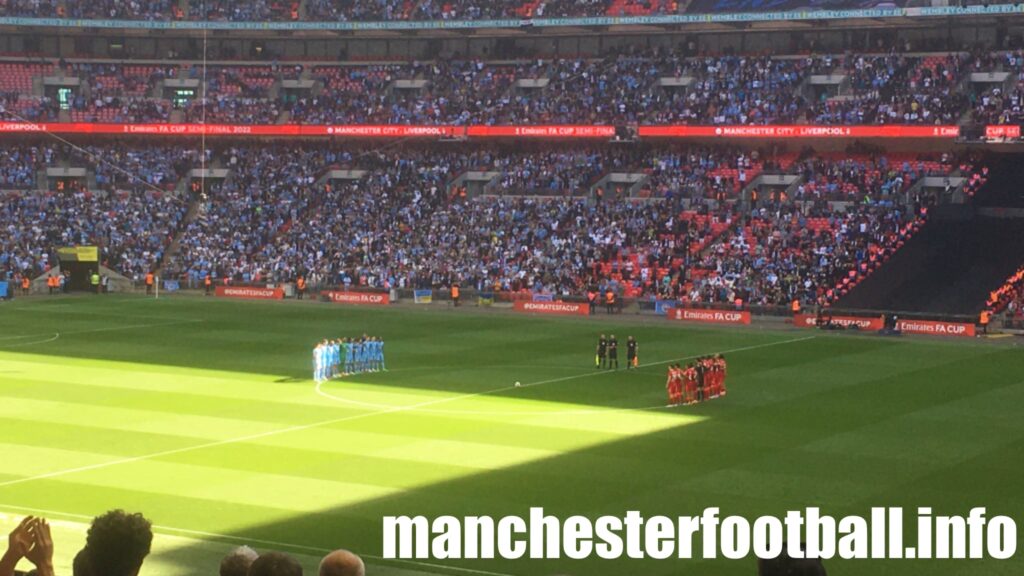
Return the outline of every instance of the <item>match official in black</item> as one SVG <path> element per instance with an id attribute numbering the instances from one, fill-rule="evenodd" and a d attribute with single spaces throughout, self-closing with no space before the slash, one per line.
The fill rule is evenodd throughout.
<path id="1" fill-rule="evenodd" d="M 614 364 L 614 369 L 618 369 L 619 367 L 617 355 L 618 343 L 614 334 L 611 334 L 608 343 L 608 369 L 612 369 L 612 365 Z"/>

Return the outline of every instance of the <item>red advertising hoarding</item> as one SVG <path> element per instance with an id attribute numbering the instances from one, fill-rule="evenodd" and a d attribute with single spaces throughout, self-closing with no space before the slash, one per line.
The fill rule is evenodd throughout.
<path id="1" fill-rule="evenodd" d="M 855 316 L 835 315 L 830 317 L 833 325 L 842 326 L 847 328 L 856 327 L 862 330 L 866 330 L 877 331 L 883 329 L 883 322 L 880 315 L 877 317 L 867 317 Z M 807 328 L 813 328 L 817 325 L 815 316 L 810 314 L 795 314 L 793 323 L 796 327 Z"/>
<path id="2" fill-rule="evenodd" d="M 638 132 L 640 137 L 671 137 L 675 138 L 688 137 L 750 138 L 945 138 L 955 138 L 959 136 L 959 126 L 927 126 L 905 125 L 869 126 L 837 126 L 815 125 L 701 126 L 678 125 L 674 126 L 640 126 Z"/>
<path id="3" fill-rule="evenodd" d="M 331 301 L 331 302 L 345 304 L 372 305 L 386 305 L 390 303 L 390 295 L 386 293 L 370 292 L 330 291 L 324 291 L 320 293 Z"/>
<path id="4" fill-rule="evenodd" d="M 1010 139 L 1019 139 L 1021 136 L 1021 125 L 987 125 L 985 129 L 985 138 L 989 140 Z"/>
<path id="5" fill-rule="evenodd" d="M 671 308 L 666 311 L 667 318 L 675 320 L 696 322 L 726 324 L 740 324 L 745 325 L 751 323 L 751 315 L 749 311 L 724 310 L 681 308 Z"/>
<path id="6" fill-rule="evenodd" d="M 615 136 L 615 126 L 559 125 L 541 125 L 539 126 L 469 126 L 466 133 L 469 137 L 527 137 L 550 138 L 610 138 Z"/>
<path id="7" fill-rule="evenodd" d="M 284 298 L 284 290 L 280 288 L 246 287 L 216 286 L 216 296 L 223 297 L 249 299 L 275 299 L 279 300 Z"/>
<path id="8" fill-rule="evenodd" d="M 536 302 L 519 300 L 513 303 L 513 309 L 519 312 L 544 314 L 563 315 L 588 315 L 590 311 L 589 303 L 559 302 Z"/>
<path id="9" fill-rule="evenodd" d="M 611 138 L 615 136 L 615 127 L 603 125 L 515 125 L 492 126 L 481 125 L 465 126 L 435 125 L 309 125 L 289 124 L 277 125 L 189 124 L 153 123 L 145 124 L 0 122 L 0 133 L 115 134 L 170 136 L 230 136 L 234 135 L 299 137 L 326 136 L 361 138 L 381 138 L 416 137 L 435 138 L 464 136 L 479 137 L 550 138 Z M 710 126 L 666 125 L 662 126 L 642 126 L 637 129 L 640 137 L 660 137 L 683 138 L 691 137 L 746 138 L 930 138 L 952 139 L 959 136 L 959 126 L 890 125 L 884 126 L 833 126 L 811 125 L 763 126 Z M 997 129 L 1012 137 L 1015 128 L 1019 137 L 1020 126 L 991 126 L 986 129 Z"/>
<path id="10" fill-rule="evenodd" d="M 49 133 L 72 134 L 122 134 L 168 136 L 229 136 L 233 135 L 258 136 L 324 136 L 361 137 L 450 137 L 462 132 L 465 128 L 452 126 L 366 125 L 268 125 L 172 124 L 168 123 L 154 124 L 61 123 L 0 122 L 0 133 Z"/>
<path id="11" fill-rule="evenodd" d="M 897 320 L 897 329 L 902 332 L 913 334 L 924 334 L 950 336 L 971 337 L 975 337 L 975 325 L 972 323 L 948 322 L 923 320 Z"/>

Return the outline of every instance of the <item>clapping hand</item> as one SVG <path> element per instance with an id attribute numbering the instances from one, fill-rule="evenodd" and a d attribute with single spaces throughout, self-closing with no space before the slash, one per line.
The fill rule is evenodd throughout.
<path id="1" fill-rule="evenodd" d="M 33 540 L 32 548 L 28 552 L 25 557 L 37 567 L 37 576 L 52 576 L 53 572 L 52 560 L 53 558 L 53 543 L 48 522 L 44 519 L 40 518 L 36 518 L 31 524 L 31 529 Z"/>
<path id="2" fill-rule="evenodd" d="M 39 576 L 53 576 L 52 564 L 53 544 L 49 526 L 45 519 L 30 516 L 23 519 L 19 524 L 9 535 L 8 549 L 0 559 L 0 576 L 13 576 L 16 566 L 21 559 L 26 558 L 35 565 Z"/>

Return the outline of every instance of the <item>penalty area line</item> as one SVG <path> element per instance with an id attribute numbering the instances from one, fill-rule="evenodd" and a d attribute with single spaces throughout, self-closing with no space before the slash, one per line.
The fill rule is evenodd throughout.
<path id="1" fill-rule="evenodd" d="M 0 341 L 22 340 L 30 338 L 38 338 L 45 337 L 48 339 L 42 341 L 25 343 L 4 344 L 0 343 L 0 348 L 5 348 L 43 344 L 55 341 L 63 336 L 129 330 L 160 327 L 205 322 L 205 319 L 189 319 L 157 323 L 109 327 L 57 332 L 50 332 L 33 334 L 10 336 L 0 338 Z"/>
<path id="2" fill-rule="evenodd" d="M 263 539 L 217 533 L 206 531 L 174 527 L 154 524 L 152 528 L 156 533 L 168 536 L 185 537 L 195 537 L 209 541 L 215 540 L 242 545 L 259 545 L 288 550 L 307 555 L 312 554 L 325 555 L 333 551 L 332 549 Z M 392 559 L 356 551 L 362 558 L 372 560 L 379 564 L 393 564 L 445 570 L 451 572 L 484 576 L 515 576 L 510 574 L 412 560 L 400 559 Z M 92 516 L 81 514 L 14 505 L 0 504 L 0 510 L 8 510 L 26 514 L 46 516 L 51 519 L 80 520 L 91 522 Z"/>

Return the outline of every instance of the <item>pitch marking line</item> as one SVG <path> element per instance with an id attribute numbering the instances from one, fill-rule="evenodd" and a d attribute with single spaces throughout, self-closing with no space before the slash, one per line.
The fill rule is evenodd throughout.
<path id="1" fill-rule="evenodd" d="M 25 346 L 43 344 L 55 341 L 62 336 L 105 332 L 137 329 L 159 327 L 204 322 L 204 319 L 191 319 L 189 320 L 183 320 L 159 323 L 111 327 L 58 332 L 11 336 L 0 338 L 0 341 L 20 340 L 24 339 L 45 337 L 46 339 L 40 341 L 23 343 L 5 344 L 0 343 L 0 348 L 5 348 Z"/>
<path id="2" fill-rule="evenodd" d="M 419 413 L 450 415 L 481 415 L 514 416 L 605 414 L 626 411 L 640 411 L 666 409 L 663 405 L 635 408 L 618 408 L 540 411 L 485 410 L 415 409 Z M 694 359 L 711 354 L 729 354 L 816 339 L 816 335 L 799 338 L 762 344 L 703 354 L 694 355 L 656 362 L 640 364 L 638 368 L 651 367 Z M 337 402 L 374 409 L 384 410 L 398 408 L 398 406 L 357 401 L 331 394 L 323 390 L 323 381 L 316 384 L 315 390 L 318 395 Z M 520 385 L 523 388 L 544 385 L 615 373 L 615 371 L 603 370 L 595 372 L 589 372 Z M 511 386 L 464 397 L 502 392 L 516 388 Z"/>
<path id="3" fill-rule="evenodd" d="M 309 554 L 325 555 L 334 550 L 324 548 L 253 538 L 158 525 L 151 526 L 155 532 L 170 536 L 196 536 L 211 540 L 219 540 L 244 545 L 262 545 Z M 361 557 L 378 561 L 382 564 L 392 563 L 427 568 L 442 569 L 447 571 L 486 576 L 514 576 L 514 575 L 483 570 L 457 567 L 411 560 L 395 559 L 386 559 L 379 556 L 358 552 Z M 0 509 L 35 515 L 41 515 L 51 518 L 59 518 L 91 521 L 93 517 L 80 514 L 13 505 L 0 504 Z"/>
<path id="4" fill-rule="evenodd" d="M 446 403 L 512 390 L 515 386 L 506 386 L 501 388 L 431 400 L 406 406 L 401 406 L 304 424 L 238 437 L 202 443 L 197 445 L 167 450 L 136 456 L 112 460 L 84 466 L 54 471 L 32 476 L 0 482 L 0 488 L 60 477 L 90 471 L 212 448 L 252 441 L 279 435 L 359 420 L 372 417 L 416 410 Z M 734 350 L 735 351 L 759 349 L 813 339 L 815 336 L 800 338 L 757 345 Z M 531 383 L 523 386 L 537 386 L 595 375 L 595 372 Z M 668 360 L 652 364 L 665 364 L 676 360 Z"/>
<path id="5" fill-rule="evenodd" d="M 0 344 L 0 348 L 6 349 L 7 348 L 11 348 L 29 346 L 49 343 L 55 341 L 60 338 L 60 333 L 54 333 L 50 334 L 47 338 L 38 341 L 22 342 L 18 342 L 10 344 Z M 4 340 L 22 339 L 29 338 L 38 338 L 47 335 L 45 334 L 38 334 L 34 335 L 30 335 L 13 338 L 5 338 Z"/>

